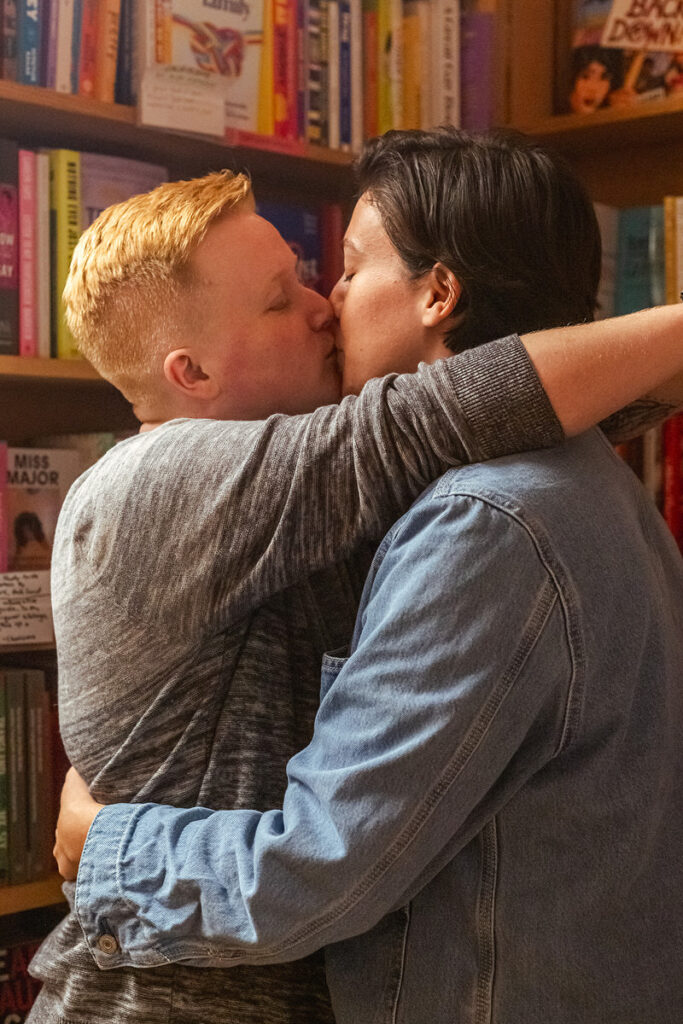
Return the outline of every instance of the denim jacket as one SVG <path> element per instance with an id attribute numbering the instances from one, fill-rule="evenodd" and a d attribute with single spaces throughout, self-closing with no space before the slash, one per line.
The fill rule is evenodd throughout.
<path id="1" fill-rule="evenodd" d="M 327 656 L 314 738 L 288 765 L 288 786 L 282 811 L 257 812 L 113 805 L 98 814 L 85 844 L 76 893 L 77 914 L 93 956 L 102 969 L 183 961 L 196 967 L 278 963 L 327 945 L 328 980 L 338 1024 L 681 1024 L 683 1009 L 683 569 L 676 547 L 641 487 L 596 431 L 552 451 L 503 459 L 443 475 L 390 531 L 379 548 L 364 593 L 349 658 Z"/>

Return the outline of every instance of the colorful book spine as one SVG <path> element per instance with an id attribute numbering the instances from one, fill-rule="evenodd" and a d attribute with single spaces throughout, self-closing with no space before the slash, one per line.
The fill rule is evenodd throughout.
<path id="1" fill-rule="evenodd" d="M 19 351 L 19 326 L 18 319 L 19 305 L 18 240 L 19 230 L 18 207 L 18 145 L 10 140 L 0 139 L 0 355 L 16 355 Z"/>
<path id="2" fill-rule="evenodd" d="M 39 942 L 28 942 L 21 944 L 14 942 L 7 948 L 0 948 L 0 1024 L 21 1024 L 25 1021 L 41 987 L 41 983 L 29 975 L 29 964 L 38 948 Z"/>
<path id="3" fill-rule="evenodd" d="M 56 90 L 56 74 L 57 46 L 60 0 L 50 0 L 49 12 L 44 33 L 45 41 L 44 51 L 45 57 L 44 85 L 48 88 Z"/>
<path id="4" fill-rule="evenodd" d="M 296 37 L 297 53 L 296 57 L 297 81 L 296 113 L 297 131 L 297 137 L 301 142 L 306 140 L 308 113 L 307 109 L 309 50 L 309 44 L 307 27 L 308 21 L 308 0 L 300 0 L 296 5 Z"/>
<path id="5" fill-rule="evenodd" d="M 259 73 L 257 124 L 258 134 L 273 135 L 275 130 L 274 113 L 274 18 L 273 5 L 276 0 L 264 0 L 264 16 L 262 46 L 262 56 Z"/>
<path id="6" fill-rule="evenodd" d="M 459 0 L 437 0 L 435 8 L 435 16 L 432 22 L 433 66 L 432 94 L 434 107 L 433 114 L 436 124 L 448 124 L 458 126 L 460 122 L 460 7 Z"/>
<path id="7" fill-rule="evenodd" d="M 137 98 L 134 86 L 135 78 L 135 5 L 134 0 L 122 0 L 120 12 L 119 31 L 119 37 L 117 53 L 114 100 L 117 104 L 128 105 L 135 105 Z"/>
<path id="8" fill-rule="evenodd" d="M 18 154 L 19 166 L 19 352 L 21 356 L 33 357 L 37 356 L 37 343 L 36 262 L 37 252 L 36 229 L 37 225 L 36 166 L 36 155 L 34 151 L 21 149 Z"/>
<path id="9" fill-rule="evenodd" d="M 496 19 L 495 0 L 462 0 L 460 24 L 460 49 L 461 123 L 463 128 L 472 131 L 485 131 L 491 128 L 495 121 L 496 99 Z"/>
<path id="10" fill-rule="evenodd" d="M 327 97 L 328 55 L 327 20 L 327 0 L 308 0 L 308 11 L 307 25 L 308 47 L 307 102 L 306 100 L 307 118 L 306 138 L 309 143 L 326 146 L 328 137 Z"/>
<path id="11" fill-rule="evenodd" d="M 84 96 L 94 96 L 98 45 L 98 9 L 100 5 L 98 0 L 83 0 L 81 29 L 80 64 L 78 71 L 78 94 Z"/>
<path id="12" fill-rule="evenodd" d="M 52 271 L 52 354 L 59 358 L 72 359 L 80 357 L 75 341 L 65 322 L 62 295 L 68 274 L 73 253 L 81 232 L 80 154 L 74 150 L 58 149 L 50 151 L 50 192 Z"/>
<path id="13" fill-rule="evenodd" d="M 327 83 L 328 87 L 327 107 L 328 125 L 328 146 L 333 149 L 338 149 L 340 145 L 340 68 L 339 63 L 340 13 L 339 0 L 327 0 L 328 75 Z"/>
<path id="14" fill-rule="evenodd" d="M 423 0 L 409 0 L 404 5 L 403 30 L 403 128 L 410 130 L 422 128 L 422 102 L 421 95 L 424 76 L 422 65 L 421 25 L 419 11 Z"/>
<path id="15" fill-rule="evenodd" d="M 7 500 L 7 446 L 6 442 L 0 442 L 0 573 L 6 573 L 8 566 L 9 538 L 8 536 L 9 524 L 9 516 Z"/>
<path id="16" fill-rule="evenodd" d="M 274 114 L 274 133 L 279 137 L 292 140 L 297 138 L 297 50 L 296 41 L 297 33 L 295 0 L 273 0 L 273 92 Z"/>
<path id="17" fill-rule="evenodd" d="M 116 70 L 121 13 L 121 0 L 100 0 L 98 18 L 97 53 L 97 61 L 95 81 L 95 97 L 104 102 L 113 103 L 115 98 Z"/>
<path id="18" fill-rule="evenodd" d="M 343 210 L 339 204 L 330 202 L 323 205 L 321 212 L 322 264 L 321 281 L 321 291 L 328 296 L 343 273 L 343 252 L 344 218 Z"/>
<path id="19" fill-rule="evenodd" d="M 27 777 L 28 810 L 27 821 L 29 860 L 29 876 L 31 880 L 43 878 L 50 872 L 52 860 L 54 809 L 52 805 L 50 780 L 51 751 L 50 699 L 46 688 L 44 673 L 39 670 L 24 670 L 24 679 L 26 706 L 26 734 L 28 770 Z"/>
<path id="20" fill-rule="evenodd" d="M 25 731 L 25 699 L 23 671 L 5 669 L 4 674 L 6 694 L 7 734 L 6 739 L 9 773 L 8 836 L 9 875 L 10 883 L 15 884 L 27 881 L 29 874 L 28 851 L 26 760 Z"/>
<path id="21" fill-rule="evenodd" d="M 16 80 L 17 74 L 17 0 L 4 0 L 2 7 L 2 21 L 0 26 L 2 31 L 1 72 L 2 78 L 12 81 Z"/>
<path id="22" fill-rule="evenodd" d="M 680 294 L 683 289 L 683 196 L 665 196 L 663 201 L 664 217 L 665 259 L 666 301 L 671 304 L 680 301 Z"/>
<path id="23" fill-rule="evenodd" d="M 17 78 L 20 83 L 36 85 L 40 84 L 41 27 L 43 14 L 39 0 L 19 0 L 17 7 Z"/>
<path id="24" fill-rule="evenodd" d="M 50 166 L 49 153 L 39 151 L 36 155 L 36 318 L 37 354 L 40 358 L 49 358 L 51 353 L 51 275 L 50 202 Z"/>
<path id="25" fill-rule="evenodd" d="M 618 227 L 617 262 L 615 304 L 615 315 L 623 315 L 650 307 L 653 303 L 651 244 L 650 240 L 654 224 L 659 216 L 660 207 L 643 206 L 623 209 L 619 212 Z"/>
<path id="26" fill-rule="evenodd" d="M 351 150 L 355 153 L 359 153 L 363 143 L 364 117 L 364 91 L 363 72 L 364 64 L 363 35 L 363 15 L 362 0 L 350 0 L 351 34 Z"/>
<path id="27" fill-rule="evenodd" d="M 681 505 L 682 494 L 681 489 L 682 478 L 681 465 L 683 446 L 683 415 L 677 415 L 666 421 L 663 427 L 663 502 L 662 513 L 678 545 L 683 551 L 683 519 Z"/>

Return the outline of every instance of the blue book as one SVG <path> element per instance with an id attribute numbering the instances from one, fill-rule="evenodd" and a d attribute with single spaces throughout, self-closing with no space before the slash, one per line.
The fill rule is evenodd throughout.
<path id="1" fill-rule="evenodd" d="M 42 14 L 40 0 L 20 0 L 17 9 L 17 81 L 23 84 L 40 85 L 41 31 Z"/>
<path id="2" fill-rule="evenodd" d="M 321 291 L 322 265 L 322 243 L 320 214 L 318 210 L 299 205 L 273 202 L 259 202 L 256 209 L 259 214 L 274 225 L 297 256 L 298 264 L 297 269 L 301 281 L 308 287 Z"/>
<path id="3" fill-rule="evenodd" d="M 663 243 L 663 207 L 659 204 L 652 206 L 633 207 L 619 210 L 615 302 L 614 315 L 622 315 L 650 307 L 662 302 L 662 289 L 664 252 Z"/>

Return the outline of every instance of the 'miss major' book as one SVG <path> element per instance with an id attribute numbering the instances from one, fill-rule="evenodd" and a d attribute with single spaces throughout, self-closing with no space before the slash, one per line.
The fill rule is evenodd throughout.
<path id="1" fill-rule="evenodd" d="M 80 473 L 80 459 L 76 451 L 9 447 L 7 451 L 7 466 L 5 500 L 8 539 L 7 568 L 9 572 L 22 572 L 38 570 L 49 570 L 55 530 L 59 511 L 69 488 Z"/>

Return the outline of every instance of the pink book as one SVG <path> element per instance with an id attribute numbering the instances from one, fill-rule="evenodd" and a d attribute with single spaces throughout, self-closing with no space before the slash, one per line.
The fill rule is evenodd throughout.
<path id="1" fill-rule="evenodd" d="M 36 267 L 36 155 L 33 151 L 20 149 L 19 154 L 19 352 L 21 356 L 33 357 L 37 355 Z"/>

